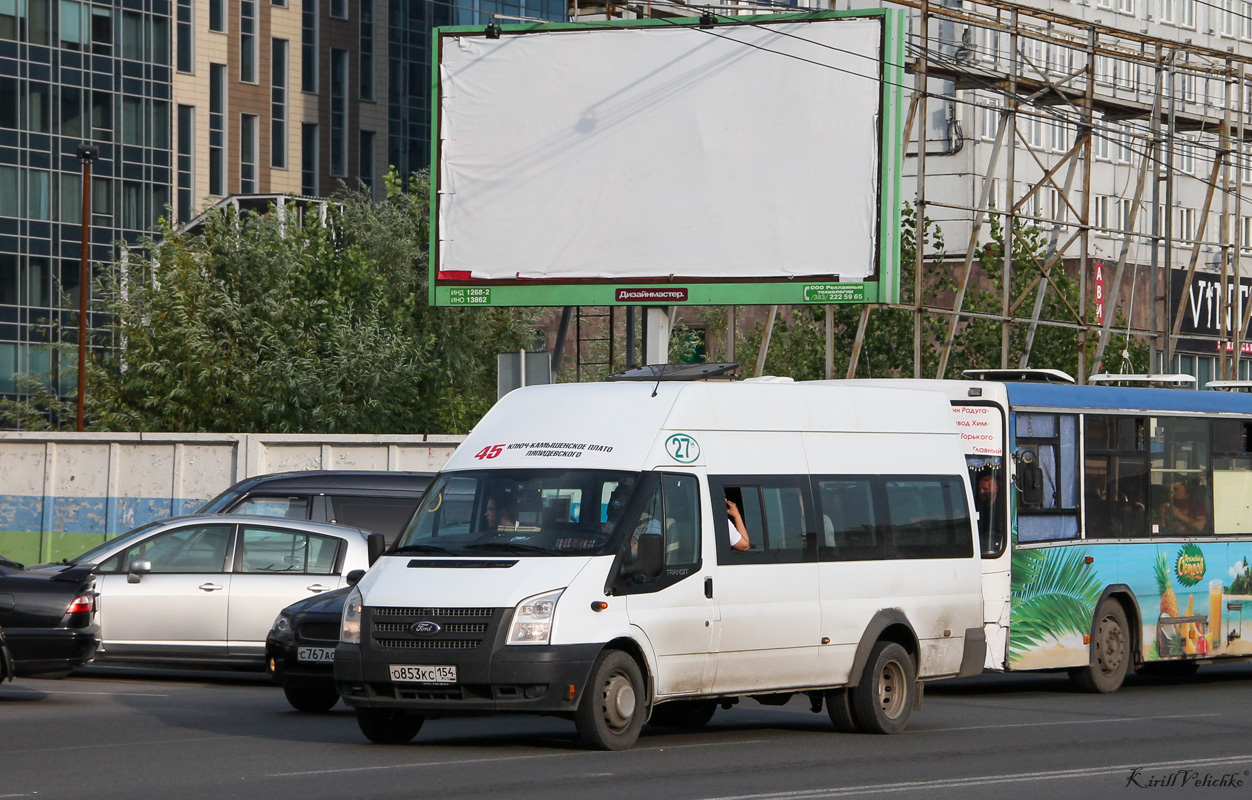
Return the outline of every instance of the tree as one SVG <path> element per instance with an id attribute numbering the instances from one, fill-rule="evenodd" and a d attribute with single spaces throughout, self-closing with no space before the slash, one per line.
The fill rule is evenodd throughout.
<path id="1" fill-rule="evenodd" d="M 96 289 L 112 347 L 95 350 L 88 369 L 87 421 L 94 430 L 348 433 L 465 432 L 495 400 L 495 354 L 520 349 L 532 341 L 528 314 L 500 309 L 432 309 L 427 302 L 428 205 L 425 176 L 415 176 L 405 188 L 393 170 L 386 182 L 386 200 L 377 204 L 362 192 L 348 192 L 330 208 L 324 225 L 312 209 L 303 218 L 215 209 L 197 234 L 183 233 L 166 224 L 122 265 L 111 268 Z M 63 426 L 73 425 L 73 413 L 54 413 Z"/>

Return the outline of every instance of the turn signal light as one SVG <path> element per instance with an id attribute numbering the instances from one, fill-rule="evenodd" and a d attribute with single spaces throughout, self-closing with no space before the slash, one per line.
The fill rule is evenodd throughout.
<path id="1" fill-rule="evenodd" d="M 608 607 L 608 603 L 604 601 L 595 601 L 591 603 L 591 609 L 596 612 L 604 611 Z"/>
<path id="2" fill-rule="evenodd" d="M 576 694 L 576 686 L 572 684 L 568 686 L 568 699 L 573 700 Z"/>
<path id="3" fill-rule="evenodd" d="M 1083 637 L 1083 643 L 1086 644 L 1090 644 L 1091 637 L 1088 635 Z"/>

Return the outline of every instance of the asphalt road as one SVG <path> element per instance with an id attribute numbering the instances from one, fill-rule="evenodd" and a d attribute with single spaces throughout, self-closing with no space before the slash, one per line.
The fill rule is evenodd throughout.
<path id="1" fill-rule="evenodd" d="M 931 685 L 907 732 L 894 736 L 836 734 L 825 714 L 812 714 L 803 699 L 775 709 L 748 700 L 716 715 L 708 727 L 696 732 L 646 730 L 634 750 L 616 754 L 580 750 L 571 722 L 552 718 L 496 717 L 430 720 L 413 743 L 397 747 L 367 744 L 344 707 L 311 716 L 290 710 L 280 690 L 253 676 L 234 673 L 123 673 L 100 671 L 59 681 L 20 680 L 0 686 L 0 797 L 120 799 L 253 797 L 274 800 L 401 798 L 507 798 L 511 800 L 712 800 L 812 800 L 847 797 L 937 798 L 1240 797 L 1252 796 L 1252 664 L 1209 666 L 1187 680 L 1133 677 L 1119 693 L 1101 696 L 1072 693 L 1063 675 L 996 676 Z"/>

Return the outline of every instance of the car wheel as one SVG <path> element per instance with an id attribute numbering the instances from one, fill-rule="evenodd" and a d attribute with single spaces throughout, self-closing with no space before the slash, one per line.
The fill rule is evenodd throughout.
<path id="1" fill-rule="evenodd" d="M 878 734 L 895 734 L 904 730 L 911 715 L 914 694 L 915 668 L 907 652 L 896 642 L 879 641 L 873 647 L 859 683 L 850 690 L 852 703 L 853 717 L 864 732 Z"/>
<path id="2" fill-rule="evenodd" d="M 689 700 L 669 702 L 655 707 L 648 722 L 652 726 L 695 729 L 705 726 L 711 719 L 717 709 L 717 702 L 713 700 Z"/>
<path id="3" fill-rule="evenodd" d="M 637 740 L 645 715 L 646 691 L 640 668 L 633 658 L 619 650 L 606 650 L 599 657 L 592 668 L 590 681 L 585 689 L 575 714 L 575 723 L 580 736 L 591 748 L 603 750 L 624 750 L 630 748 Z"/>
<path id="4" fill-rule="evenodd" d="M 327 686 L 315 686 L 295 687 L 284 685 L 283 690 L 289 704 L 298 711 L 314 713 L 329 711 L 339 700 L 340 696 L 336 687 L 332 684 Z"/>
<path id="5" fill-rule="evenodd" d="M 423 716 L 406 713 L 402 711 L 386 709 L 357 709 L 357 722 L 362 733 L 372 742 L 379 744 L 403 744 L 412 740 L 420 730 L 424 721 Z"/>

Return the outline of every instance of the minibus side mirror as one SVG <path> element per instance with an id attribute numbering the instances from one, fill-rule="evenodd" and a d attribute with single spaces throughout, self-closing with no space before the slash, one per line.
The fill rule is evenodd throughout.
<path id="1" fill-rule="evenodd" d="M 367 536 L 367 545 L 368 563 L 372 566 L 378 559 L 384 551 L 386 547 L 386 543 L 383 534 L 379 533 L 369 533 Z"/>
<path id="2" fill-rule="evenodd" d="M 1019 493 L 1019 500 L 1023 506 L 1037 507 L 1042 505 L 1044 500 L 1044 478 L 1042 469 L 1033 451 L 1025 450 L 1018 453 L 1018 467 L 1015 480 Z"/>
<path id="3" fill-rule="evenodd" d="M 637 553 L 636 558 L 633 562 L 623 564 L 621 571 L 623 577 L 633 578 L 637 582 L 643 582 L 654 580 L 661 575 L 663 564 L 663 557 L 664 537 L 657 535 L 650 535 L 646 534 L 640 536 L 637 543 Z"/>

